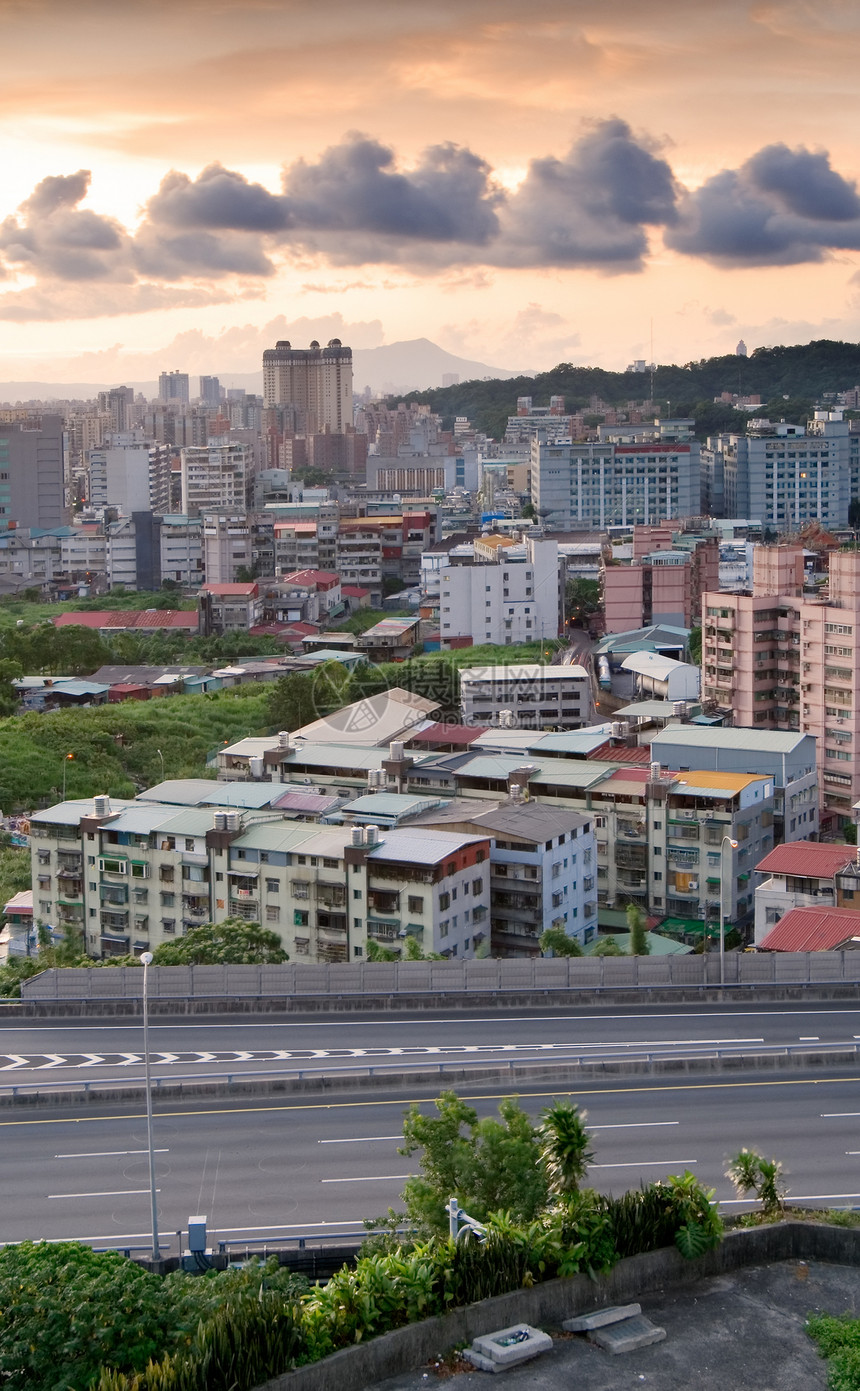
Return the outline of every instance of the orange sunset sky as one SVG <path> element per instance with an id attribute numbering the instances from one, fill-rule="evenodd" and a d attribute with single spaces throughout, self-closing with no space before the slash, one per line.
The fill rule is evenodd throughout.
<path id="1" fill-rule="evenodd" d="M 618 368 L 650 354 L 651 322 L 657 360 L 683 362 L 733 349 L 825 337 L 860 338 L 860 141 L 860 6 L 847 0 L 679 3 L 674 0 L 541 0 L 529 5 L 503 0 L 169 0 L 0 0 L 0 152 L 0 379 L 107 383 L 153 375 L 163 367 L 228 374 L 257 369 L 262 348 L 285 334 L 298 344 L 336 334 L 356 348 L 424 336 L 463 356 L 510 369 L 544 369 L 561 360 Z"/>

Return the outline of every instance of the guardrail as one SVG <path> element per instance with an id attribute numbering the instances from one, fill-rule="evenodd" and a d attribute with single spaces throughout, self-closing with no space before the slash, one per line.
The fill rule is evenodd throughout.
<path id="1" fill-rule="evenodd" d="M 150 1001 L 214 1000 L 236 998 L 304 1000 L 404 994 L 427 995 L 521 994 L 590 989 L 720 986 L 720 966 L 718 953 L 661 957 L 609 957 L 505 959 L 429 962 L 297 964 L 152 967 L 149 973 Z M 726 953 L 723 975 L 727 986 L 860 984 L 860 951 L 797 953 Z M 49 969 L 21 984 L 24 1002 L 141 999 L 143 971 L 136 967 Z"/>
<path id="2" fill-rule="evenodd" d="M 693 1049 L 687 1044 L 683 1053 L 668 1049 L 639 1049 L 618 1045 L 623 1051 L 598 1054 L 580 1052 L 550 1059 L 543 1055 L 504 1060 L 492 1057 L 407 1066 L 400 1062 L 329 1068 L 259 1069 L 221 1073 L 170 1074 L 151 1078 L 155 1096 L 163 1085 L 180 1086 L 184 1083 L 219 1085 L 232 1085 L 258 1078 L 274 1081 L 304 1081 L 317 1079 L 323 1084 L 338 1076 L 372 1077 L 391 1073 L 397 1076 L 442 1077 L 451 1072 L 488 1070 L 513 1076 L 519 1068 L 540 1066 L 547 1072 L 582 1065 L 602 1066 L 620 1062 L 637 1062 L 649 1065 L 664 1061 L 687 1063 L 695 1059 L 716 1060 L 745 1057 L 822 1059 L 831 1054 L 860 1059 L 860 1042 L 840 1044 L 757 1045 L 754 1049 L 725 1046 Z M 65 1081 L 0 1085 L 0 1096 L 22 1097 L 54 1094 L 58 1092 L 79 1092 L 83 1095 L 108 1089 L 143 1090 L 144 1075 L 130 1077 L 89 1079 L 83 1082 Z"/>

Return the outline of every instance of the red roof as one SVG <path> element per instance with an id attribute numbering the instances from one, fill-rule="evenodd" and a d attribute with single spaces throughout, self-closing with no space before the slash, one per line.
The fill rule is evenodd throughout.
<path id="1" fill-rule="evenodd" d="M 643 745 L 631 746 L 613 743 L 609 740 L 600 745 L 587 755 L 589 759 L 601 761 L 640 765 L 650 765 L 651 758 L 649 745 Z"/>
<path id="2" fill-rule="evenodd" d="M 343 596 L 350 597 L 365 597 L 370 594 L 370 590 L 359 586 L 343 586 L 341 591 Z"/>
<path id="3" fill-rule="evenodd" d="M 778 846 L 766 855 L 756 866 L 756 870 L 763 873 L 787 874 L 795 876 L 832 879 L 837 872 L 855 859 L 857 851 L 851 846 L 806 841 L 796 841 Z"/>
<path id="4" fill-rule="evenodd" d="M 635 767 L 626 767 L 615 771 L 605 780 L 608 782 L 618 781 L 629 782 L 639 782 L 643 783 L 647 782 L 650 776 L 650 766 L 648 770 L 643 768 Z"/>
<path id="5" fill-rule="evenodd" d="M 110 611 L 68 612 L 54 618 L 53 622 L 56 627 L 82 626 L 92 629 L 149 629 L 158 628 L 185 629 L 196 633 L 198 625 L 196 613 L 166 610 L 130 611 L 112 610 Z"/>
<path id="6" fill-rule="evenodd" d="M 790 910 L 771 930 L 759 945 L 761 949 L 772 951 L 820 951 L 835 950 L 843 943 L 852 939 L 860 939 L 860 912 L 845 909 L 803 907 Z"/>
<path id="7" fill-rule="evenodd" d="M 200 590 L 215 596 L 226 597 L 253 597 L 257 595 L 258 589 L 256 582 L 247 582 L 243 583 L 207 583 L 200 586 Z"/>
<path id="8" fill-rule="evenodd" d="M 427 728 L 420 731 L 413 736 L 408 741 L 410 745 L 420 744 L 424 745 L 451 744 L 467 746 L 480 736 L 487 732 L 489 727 L 468 726 L 441 722 L 435 722 Z"/>

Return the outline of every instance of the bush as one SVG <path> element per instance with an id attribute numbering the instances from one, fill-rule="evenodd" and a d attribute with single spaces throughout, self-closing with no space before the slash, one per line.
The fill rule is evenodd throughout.
<path id="1" fill-rule="evenodd" d="M 806 1327 L 808 1334 L 817 1342 L 821 1355 L 829 1360 L 828 1385 L 831 1391 L 860 1391 L 860 1320 L 847 1314 L 841 1317 L 820 1316 L 808 1318 Z"/>

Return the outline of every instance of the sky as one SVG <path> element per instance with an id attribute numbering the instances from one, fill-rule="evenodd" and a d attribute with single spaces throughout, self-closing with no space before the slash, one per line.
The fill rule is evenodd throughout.
<path id="1" fill-rule="evenodd" d="M 860 7 L 853 1 L 638 0 L 325 0 L 0 0 L 3 65 L 0 107 L 0 379 L 118 383 L 172 369 L 228 375 L 258 369 L 263 348 L 286 336 L 297 346 L 335 336 L 358 348 L 425 336 L 455 354 L 511 370 L 544 370 L 561 361 L 619 369 L 641 357 L 681 363 L 736 349 L 830 337 L 860 340 L 860 83 Z"/>

